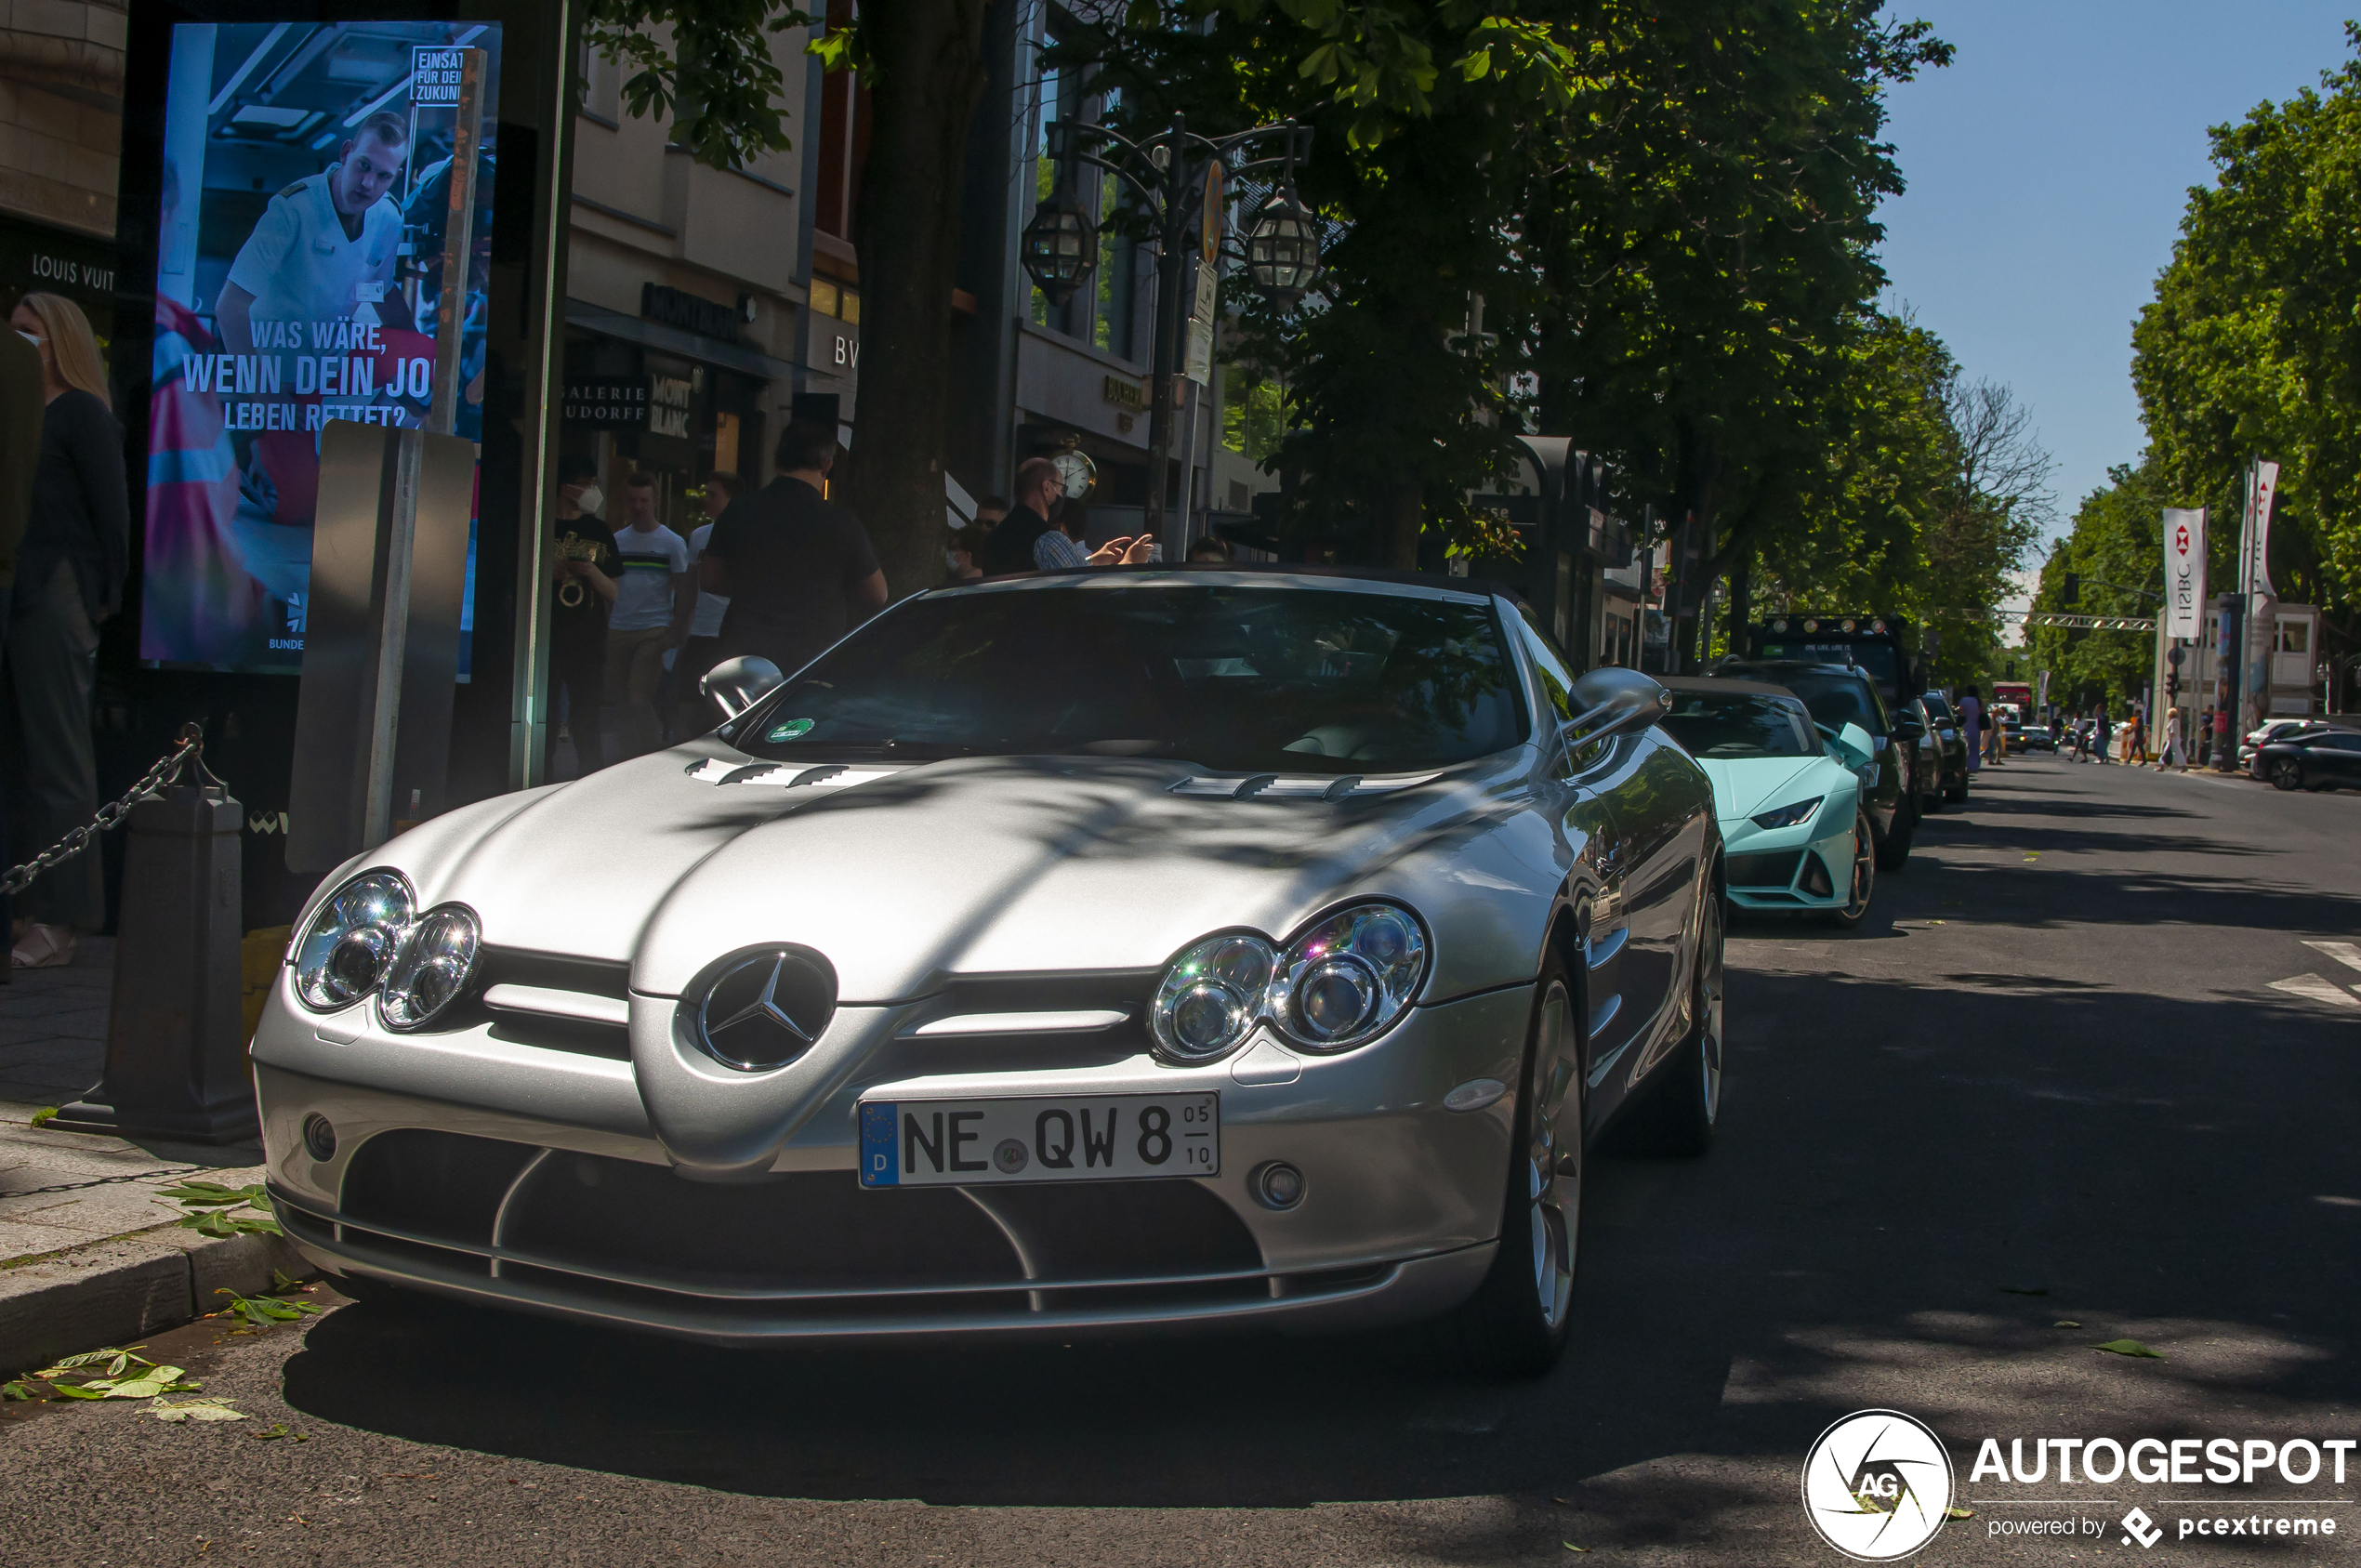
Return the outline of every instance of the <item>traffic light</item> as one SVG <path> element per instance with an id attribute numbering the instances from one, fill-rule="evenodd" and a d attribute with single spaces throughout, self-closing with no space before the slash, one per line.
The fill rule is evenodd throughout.
<path id="1" fill-rule="evenodd" d="M 2069 606 L 2077 605 L 2079 600 L 2079 573 L 2068 573 L 2063 575 L 2062 602 Z"/>

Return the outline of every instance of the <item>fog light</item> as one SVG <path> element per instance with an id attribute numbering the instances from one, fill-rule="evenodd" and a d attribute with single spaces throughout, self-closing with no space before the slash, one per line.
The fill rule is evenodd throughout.
<path id="1" fill-rule="evenodd" d="M 313 1113 L 306 1118 L 302 1127 L 302 1136 L 305 1146 L 315 1161 L 325 1162 L 333 1158 L 337 1145 L 336 1135 L 332 1124 L 323 1115 Z"/>
<path id="2" fill-rule="evenodd" d="M 1286 1210 L 1296 1206 L 1301 1201 L 1306 1186 L 1305 1177 L 1297 1167 L 1284 1162 L 1269 1162 L 1257 1168 L 1248 1179 L 1258 1202 L 1273 1210 Z"/>

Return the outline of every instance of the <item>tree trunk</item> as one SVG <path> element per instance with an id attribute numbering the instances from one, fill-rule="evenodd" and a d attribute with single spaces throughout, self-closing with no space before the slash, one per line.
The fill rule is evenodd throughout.
<path id="1" fill-rule="evenodd" d="M 1415 474 L 1401 478 L 1378 491 L 1374 516 L 1378 565 L 1402 571 L 1417 571 L 1418 564 L 1418 551 L 1423 520 L 1423 486 Z"/>
<path id="2" fill-rule="evenodd" d="M 858 203 L 858 248 L 863 298 L 863 358 L 851 461 L 854 497 L 895 599 L 934 586 L 944 576 L 945 520 L 944 454 L 951 381 L 951 334 L 968 131 L 988 73 L 982 50 L 985 0 L 866 0 L 861 20 L 872 64 L 864 81 L 872 94 L 872 129 Z"/>

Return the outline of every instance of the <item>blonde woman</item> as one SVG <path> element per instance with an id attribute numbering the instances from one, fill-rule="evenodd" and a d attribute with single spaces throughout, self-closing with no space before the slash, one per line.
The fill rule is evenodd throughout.
<path id="1" fill-rule="evenodd" d="M 20 547 L 6 643 L 6 666 L 16 722 L 9 747 L 20 789 L 11 816 L 18 840 L 12 858 L 21 862 L 94 815 L 98 806 L 92 726 L 92 697 L 99 625 L 118 609 L 128 560 L 128 502 L 123 431 L 109 404 L 103 366 L 89 323 L 77 306 L 60 296 L 33 292 L 13 310 L 10 323 L 41 354 L 46 403 L 29 520 Z M 24 894 L 12 931 L 12 964 L 18 968 L 57 967 L 73 962 L 78 933 L 97 931 L 105 918 L 99 856 L 86 852 L 38 877 Z"/>

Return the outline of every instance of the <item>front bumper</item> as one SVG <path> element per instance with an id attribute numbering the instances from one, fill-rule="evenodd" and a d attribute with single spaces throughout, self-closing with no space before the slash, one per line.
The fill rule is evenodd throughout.
<path id="1" fill-rule="evenodd" d="M 1299 1057 L 1259 1042 L 1210 1067 L 1169 1069 L 1141 1052 L 1054 1066 L 1021 1051 L 943 1072 L 942 1050 L 897 1035 L 904 1009 L 843 1008 L 830 1026 L 872 1034 L 863 1064 L 786 1138 L 761 1180 L 724 1184 L 687 1179 L 667 1156 L 643 1105 L 631 1061 L 530 1043 L 510 1024 L 410 1037 L 381 1032 L 359 1009 L 323 1021 L 295 1003 L 283 976 L 254 1047 L 270 1186 L 289 1240 L 322 1268 L 490 1303 L 725 1342 L 1079 1331 L 1264 1322 L 1321 1329 L 1405 1321 L 1446 1311 L 1481 1283 L 1498 1232 L 1513 1098 L 1464 1113 L 1444 1109 L 1444 1096 L 1474 1078 L 1516 1083 L 1531 1008 L 1528 986 L 1420 1008 L 1376 1045 L 1336 1058 Z M 1221 1170 L 1209 1178 L 864 1191 L 855 1178 L 859 1100 L 1211 1091 L 1222 1097 Z M 1294 1209 L 1272 1211 L 1251 1195 L 1249 1172 L 1282 1158 L 1305 1173 L 1305 1196 Z M 315 1159 L 303 1127 L 316 1114 L 335 1128 L 334 1154 Z"/>
<path id="2" fill-rule="evenodd" d="M 1726 847 L 1724 866 L 1728 899 L 1734 906 L 1748 910 L 1787 911 L 1841 908 L 1849 898 L 1853 862 L 1853 812 L 1840 803 L 1824 806 L 1811 820 L 1792 827 L 1765 831 L 1755 827 L 1749 819 L 1724 820 L 1721 824 Z"/>

